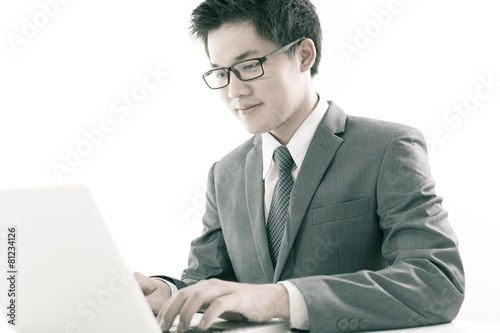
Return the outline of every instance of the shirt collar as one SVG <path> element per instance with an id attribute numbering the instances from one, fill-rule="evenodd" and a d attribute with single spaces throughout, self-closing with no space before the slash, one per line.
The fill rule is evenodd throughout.
<path id="1" fill-rule="evenodd" d="M 319 100 L 315 108 L 293 135 L 287 146 L 297 168 L 300 169 L 311 141 L 318 126 L 326 112 L 329 106 L 326 100 L 322 99 L 318 93 Z M 273 154 L 275 149 L 281 145 L 281 143 L 269 133 L 263 133 L 262 136 L 263 172 L 263 178 L 264 180 L 272 168 L 273 162 Z"/>

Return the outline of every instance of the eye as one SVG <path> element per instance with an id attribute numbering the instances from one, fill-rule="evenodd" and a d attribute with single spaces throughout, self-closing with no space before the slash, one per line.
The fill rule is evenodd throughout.
<path id="1" fill-rule="evenodd" d="M 251 63 L 246 63 L 243 67 L 243 71 L 252 71 L 254 70 L 258 67 L 259 63 L 257 62 L 253 62 Z"/>
<path id="2" fill-rule="evenodd" d="M 216 73 L 216 78 L 219 79 L 224 79 L 226 76 L 227 75 L 225 71 L 220 71 Z"/>

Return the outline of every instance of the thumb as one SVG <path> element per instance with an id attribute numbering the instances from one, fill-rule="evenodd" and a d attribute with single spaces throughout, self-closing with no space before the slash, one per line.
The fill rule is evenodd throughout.
<path id="1" fill-rule="evenodd" d="M 150 278 L 140 273 L 134 271 L 134 275 L 139 284 L 140 287 L 145 296 L 147 296 L 153 292 L 156 288 L 156 287 L 153 282 Z"/>

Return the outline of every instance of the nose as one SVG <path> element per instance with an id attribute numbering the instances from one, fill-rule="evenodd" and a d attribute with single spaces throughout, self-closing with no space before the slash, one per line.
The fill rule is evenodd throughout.
<path id="1" fill-rule="evenodd" d="M 247 82 L 249 81 L 242 81 L 232 72 L 230 72 L 229 77 L 229 83 L 227 87 L 228 91 L 228 97 L 232 99 L 235 98 L 239 98 L 244 96 L 248 96 L 251 92 L 251 88 L 249 83 Z"/>

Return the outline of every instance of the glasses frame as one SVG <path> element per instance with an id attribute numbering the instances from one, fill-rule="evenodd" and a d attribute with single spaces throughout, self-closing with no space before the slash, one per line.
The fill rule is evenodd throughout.
<path id="1" fill-rule="evenodd" d="M 244 81 L 250 81 L 259 78 L 263 76 L 265 72 L 263 64 L 265 61 L 279 54 L 289 50 L 291 47 L 305 39 L 307 37 L 302 37 L 260 58 L 253 58 L 244 60 L 236 63 L 227 68 L 225 67 L 215 68 L 202 74 L 202 77 L 204 81 L 210 89 L 215 90 L 221 89 L 227 87 L 230 82 L 230 77 L 229 72 L 232 72 L 239 80 Z M 239 75 L 234 72 L 234 67 L 240 64 L 249 61 L 258 61 L 260 64 L 262 70 L 262 74 L 252 78 L 248 79 L 243 79 L 239 77 Z M 207 81 L 206 78 L 208 75 L 216 71 L 221 71 L 219 70 L 223 70 L 227 75 L 227 83 L 223 86 L 215 88 L 211 87 Z"/>

